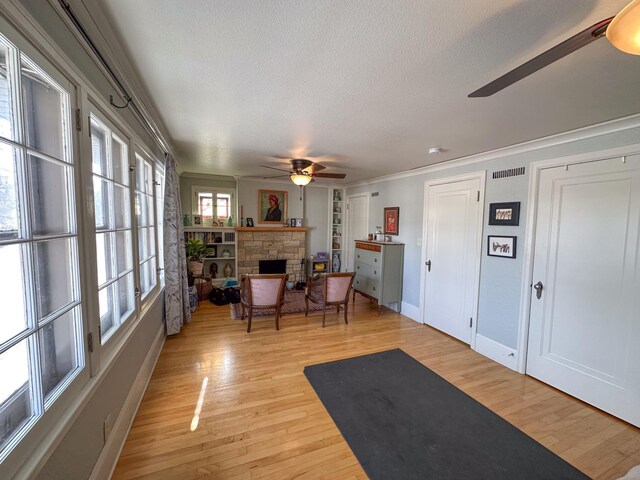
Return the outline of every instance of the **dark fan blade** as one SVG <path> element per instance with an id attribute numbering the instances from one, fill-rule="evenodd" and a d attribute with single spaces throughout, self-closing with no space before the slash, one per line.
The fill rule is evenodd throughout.
<path id="1" fill-rule="evenodd" d="M 290 173 L 290 171 L 285 169 L 277 168 L 265 165 L 259 165 L 262 167 L 271 169 L 284 172 Z"/>
<path id="2" fill-rule="evenodd" d="M 266 176 L 260 177 L 263 179 L 278 178 L 282 178 L 290 176 L 289 174 L 287 175 L 282 175 Z"/>
<path id="3" fill-rule="evenodd" d="M 331 178 L 342 179 L 346 177 L 346 174 L 326 173 L 317 173 L 313 175 L 314 177 L 323 178 Z"/>
<path id="4" fill-rule="evenodd" d="M 607 27 L 613 18 L 611 17 L 597 23 L 573 36 L 539 55 L 468 95 L 469 98 L 490 96 L 533 73 L 537 71 L 596 40 L 604 35 Z"/>
<path id="5" fill-rule="evenodd" d="M 313 163 L 308 167 L 303 170 L 311 174 L 315 174 L 315 172 L 322 170 L 324 170 L 326 167 L 317 163 Z"/>

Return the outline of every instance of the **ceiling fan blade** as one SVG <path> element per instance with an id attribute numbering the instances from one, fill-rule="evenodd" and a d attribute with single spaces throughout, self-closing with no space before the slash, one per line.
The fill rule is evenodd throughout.
<path id="1" fill-rule="evenodd" d="M 315 174 L 315 172 L 322 170 L 324 170 L 326 167 L 317 163 L 313 163 L 308 167 L 303 170 L 311 174 Z"/>
<path id="2" fill-rule="evenodd" d="M 468 95 L 469 98 L 490 96 L 537 71 L 596 40 L 604 35 L 607 27 L 614 17 L 610 17 L 595 24 L 584 30 L 519 66 L 495 80 Z"/>
<path id="3" fill-rule="evenodd" d="M 269 166 L 265 165 L 259 165 L 262 167 L 271 169 L 284 172 L 290 173 L 290 171 L 288 170 L 283 169 Z"/>
<path id="4" fill-rule="evenodd" d="M 263 179 L 280 178 L 289 177 L 290 175 L 288 174 L 286 175 L 281 175 L 265 176 L 260 177 Z"/>
<path id="5" fill-rule="evenodd" d="M 334 173 L 317 173 L 312 175 L 315 177 L 320 178 L 327 178 L 344 179 L 346 176 L 346 174 Z"/>

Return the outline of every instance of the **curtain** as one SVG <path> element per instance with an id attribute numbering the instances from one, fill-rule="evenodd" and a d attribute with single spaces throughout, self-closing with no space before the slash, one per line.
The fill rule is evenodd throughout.
<path id="1" fill-rule="evenodd" d="M 182 213 L 179 190 L 179 178 L 177 174 L 175 160 L 172 154 L 168 153 L 166 157 L 165 174 L 164 217 L 164 234 L 165 312 L 167 334 L 171 335 L 179 333 L 182 325 L 191 321 L 191 313 L 189 303 L 186 256 L 184 240 Z"/>

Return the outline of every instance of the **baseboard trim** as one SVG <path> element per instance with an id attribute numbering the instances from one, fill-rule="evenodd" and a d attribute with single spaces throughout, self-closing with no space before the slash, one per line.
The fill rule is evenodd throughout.
<path id="1" fill-rule="evenodd" d="M 419 308 L 411 304 L 405 302 L 401 302 L 401 313 L 405 316 L 418 323 L 422 323 L 420 312 Z"/>
<path id="2" fill-rule="evenodd" d="M 479 353 L 513 370 L 517 371 L 517 351 L 500 343 L 476 333 L 475 350 Z"/>
<path id="3" fill-rule="evenodd" d="M 149 352 L 142 365 L 125 401 L 118 417 L 114 424 L 112 431 L 90 475 L 89 480 L 98 480 L 111 478 L 124 445 L 129 431 L 145 392 L 165 341 L 165 325 L 162 323 L 150 348 Z"/>

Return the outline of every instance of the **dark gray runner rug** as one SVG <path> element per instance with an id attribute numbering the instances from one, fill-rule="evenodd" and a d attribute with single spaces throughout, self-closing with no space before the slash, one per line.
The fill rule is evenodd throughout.
<path id="1" fill-rule="evenodd" d="M 472 398 L 399 349 L 306 367 L 304 373 L 370 479 L 441 479 L 534 480 L 589 479 L 585 475 Z"/>

